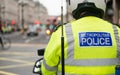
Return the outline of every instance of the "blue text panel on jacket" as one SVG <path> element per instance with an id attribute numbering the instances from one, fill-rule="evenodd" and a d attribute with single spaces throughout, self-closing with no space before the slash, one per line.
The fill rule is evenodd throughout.
<path id="1" fill-rule="evenodd" d="M 82 46 L 80 47 L 85 46 L 112 46 L 112 41 L 110 33 L 104 32 L 83 32 L 79 33 L 79 46 Z"/>

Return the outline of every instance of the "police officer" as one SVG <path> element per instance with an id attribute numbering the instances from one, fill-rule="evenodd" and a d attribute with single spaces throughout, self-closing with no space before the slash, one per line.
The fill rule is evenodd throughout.
<path id="1" fill-rule="evenodd" d="M 72 14 L 73 16 L 76 20 L 66 24 L 67 25 L 64 25 L 65 46 L 65 75 L 115 75 L 115 68 L 118 63 L 120 60 L 118 59 L 120 54 L 120 39 L 119 33 L 120 35 L 120 30 L 117 26 L 110 23 L 102 19 L 104 16 L 106 5 L 104 0 L 71 0 L 71 4 L 70 7 L 72 11 Z M 42 71 L 43 75 L 61 75 L 61 39 L 60 41 L 61 33 L 61 27 L 59 27 L 52 35 L 47 47 L 45 51 L 44 58 L 42 65 Z"/>

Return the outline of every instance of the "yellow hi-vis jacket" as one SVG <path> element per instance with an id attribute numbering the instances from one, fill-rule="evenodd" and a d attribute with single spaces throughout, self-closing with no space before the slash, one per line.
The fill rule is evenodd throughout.
<path id="1" fill-rule="evenodd" d="M 99 18 L 92 16 L 87 16 L 89 17 L 84 17 L 78 20 L 72 22 L 65 25 L 64 26 L 65 45 L 64 47 L 65 49 L 65 75 L 115 75 L 115 68 L 119 63 L 119 59 L 118 59 L 120 55 L 119 53 L 120 51 L 120 30 L 116 25 L 112 25 L 112 24 Z M 50 41 L 45 51 L 44 58 L 42 65 L 42 71 L 43 75 L 61 75 L 61 27 L 59 27 L 58 30 L 55 31 L 51 37 Z"/>

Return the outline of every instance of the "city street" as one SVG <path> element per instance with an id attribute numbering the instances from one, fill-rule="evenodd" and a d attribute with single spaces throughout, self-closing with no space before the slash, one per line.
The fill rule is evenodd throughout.
<path id="1" fill-rule="evenodd" d="M 0 75 L 39 75 L 33 73 L 33 68 L 36 61 L 44 57 L 42 56 L 38 56 L 38 49 L 39 50 L 45 48 L 51 51 L 46 51 L 45 59 L 44 64 L 45 68 L 51 71 L 56 71 L 58 66 L 58 69 L 63 70 L 62 74 L 69 74 L 92 75 L 92 74 L 96 75 L 100 75 L 104 74 L 109 75 L 117 74 L 120 75 L 120 67 L 118 62 L 120 62 L 118 56 L 119 58 L 120 39 L 120 0 L 0 0 Z M 50 43 L 52 46 L 46 48 L 47 45 L 50 39 L 52 33 L 54 33 L 54 34 Z M 37 62 L 34 72 L 38 72 L 39 70 L 38 66 L 39 67 L 41 63 Z M 62 62 L 60 62 L 54 59 L 61 59 L 60 61 L 62 60 Z M 40 50 L 39 55 L 43 53 Z M 49 71 L 44 71 L 48 74 L 51 74 L 47 72 Z M 62 55 L 59 55 L 59 53 L 60 51 Z M 61 38 L 57 37 L 61 36 Z M 56 66 L 56 62 L 58 62 L 57 64 Z M 65 66 L 65 70 L 64 72 L 64 68 Z"/>
<path id="2" fill-rule="evenodd" d="M 10 38 L 12 42 L 11 47 L 9 50 L 0 50 L 0 75 L 36 75 L 32 73 L 32 71 L 34 64 L 37 59 L 42 58 L 38 56 L 37 55 L 37 49 L 44 48 L 46 47 L 48 40 L 45 34 L 42 32 L 39 33 L 39 36 L 35 37 L 28 37 L 24 34 L 25 35 L 21 35 L 19 32 L 15 32 L 15 33 L 4 35 Z"/>

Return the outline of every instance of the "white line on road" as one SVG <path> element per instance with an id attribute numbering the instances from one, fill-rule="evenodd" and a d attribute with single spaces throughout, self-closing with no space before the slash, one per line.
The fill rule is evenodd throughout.
<path id="1" fill-rule="evenodd" d="M 25 39 L 25 43 L 29 43 L 31 41 L 38 39 L 40 37 L 32 37 L 30 38 L 26 40 Z"/>
<path id="2" fill-rule="evenodd" d="M 14 65 L 4 66 L 0 66 L 0 69 L 4 69 L 15 68 L 21 67 L 32 66 L 35 64 L 33 63 L 28 63 L 24 64 L 20 64 Z M 9 74 L 8 73 L 8 75 L 9 75 Z"/>
<path id="3" fill-rule="evenodd" d="M 16 74 L 4 71 L 0 71 L 0 75 L 2 74 L 3 75 L 19 75 L 17 74 Z"/>
<path id="4" fill-rule="evenodd" d="M 13 62 L 23 63 L 27 64 L 28 63 L 33 63 L 33 62 L 21 60 L 16 59 L 12 59 L 12 60 L 9 58 L 0 57 L 0 60 L 12 61 Z"/>
<path id="5" fill-rule="evenodd" d="M 48 44 L 27 44 L 21 43 L 23 44 L 17 43 L 12 43 L 12 46 L 21 46 L 19 47 L 25 46 L 23 47 L 27 46 L 32 47 L 32 46 L 37 47 L 42 47 L 40 46 L 44 47 Z"/>

